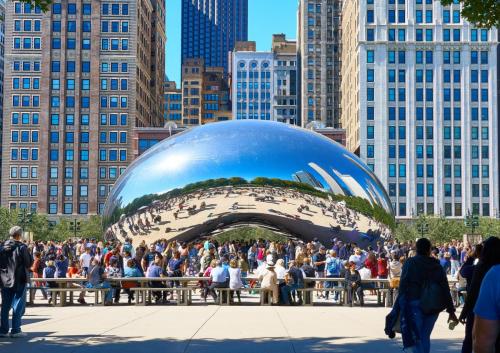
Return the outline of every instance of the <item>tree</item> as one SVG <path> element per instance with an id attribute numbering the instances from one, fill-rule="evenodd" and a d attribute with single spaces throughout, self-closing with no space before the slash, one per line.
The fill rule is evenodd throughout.
<path id="1" fill-rule="evenodd" d="M 462 5 L 462 9 L 461 14 L 465 19 L 479 27 L 486 28 L 499 27 L 500 23 L 500 1 L 496 0 L 459 0 Z M 456 0 L 440 0 L 443 6 L 451 5 Z"/>

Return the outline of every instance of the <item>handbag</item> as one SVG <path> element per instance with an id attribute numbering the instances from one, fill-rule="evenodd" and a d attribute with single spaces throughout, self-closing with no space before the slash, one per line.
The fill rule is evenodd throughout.
<path id="1" fill-rule="evenodd" d="M 438 314 L 446 308 L 445 298 L 442 287 L 437 282 L 430 280 L 426 280 L 423 285 L 420 301 L 420 307 L 422 311 L 425 315 L 431 315 Z"/>
<path id="2" fill-rule="evenodd" d="M 400 277 L 390 278 L 389 286 L 391 289 L 395 289 L 399 288 L 400 282 Z"/>

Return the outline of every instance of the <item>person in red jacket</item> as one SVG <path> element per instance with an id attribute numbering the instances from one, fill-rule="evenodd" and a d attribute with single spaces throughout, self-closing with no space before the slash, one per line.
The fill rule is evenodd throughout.
<path id="1" fill-rule="evenodd" d="M 371 278 L 376 278 L 377 276 L 377 262 L 375 254 L 372 252 L 371 251 L 368 255 L 368 256 L 364 263 L 365 267 L 371 271 Z"/>
<path id="2" fill-rule="evenodd" d="M 385 256 L 385 253 L 381 252 L 377 261 L 377 270 L 378 278 L 381 279 L 386 279 L 388 276 L 388 267 L 387 260 Z"/>

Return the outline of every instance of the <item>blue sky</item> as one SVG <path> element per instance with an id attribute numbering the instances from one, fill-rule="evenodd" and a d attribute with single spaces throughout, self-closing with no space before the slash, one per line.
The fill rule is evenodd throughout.
<path id="1" fill-rule="evenodd" d="M 253 40 L 257 42 L 257 49 L 261 51 L 270 50 L 272 38 L 272 34 L 279 33 L 285 33 L 288 39 L 296 39 L 296 20 L 297 0 L 248 0 L 249 4 L 249 40 Z M 181 38 L 180 34 L 181 30 L 181 0 L 166 0 L 167 43 L 166 48 L 166 72 L 169 79 L 180 82 L 180 62 Z"/>

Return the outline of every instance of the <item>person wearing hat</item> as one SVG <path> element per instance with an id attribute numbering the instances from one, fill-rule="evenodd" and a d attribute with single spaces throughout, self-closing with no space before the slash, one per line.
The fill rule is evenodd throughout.
<path id="1" fill-rule="evenodd" d="M 267 262 L 266 267 L 266 271 L 260 274 L 259 279 L 261 284 L 261 288 L 268 290 L 272 292 L 272 304 L 276 306 L 279 302 L 279 292 L 277 275 L 274 269 L 274 262 Z"/>

